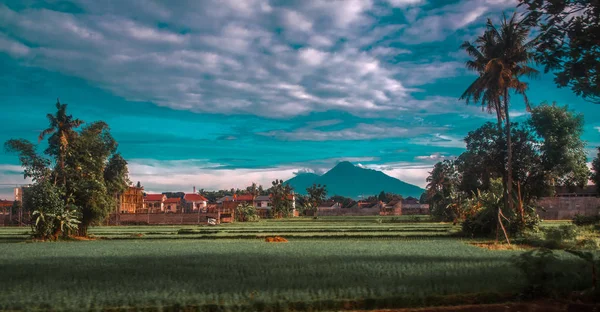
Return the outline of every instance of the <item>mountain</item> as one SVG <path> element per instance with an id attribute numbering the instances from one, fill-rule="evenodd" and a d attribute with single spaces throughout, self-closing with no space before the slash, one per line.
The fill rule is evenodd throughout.
<path id="1" fill-rule="evenodd" d="M 291 185 L 298 194 L 306 194 L 306 188 L 314 184 L 326 184 L 328 196 L 339 195 L 356 199 L 362 196 L 378 195 L 382 191 L 399 194 L 405 197 L 411 196 L 419 198 L 424 191 L 422 188 L 402 181 L 387 175 L 380 171 L 358 167 L 349 162 L 345 161 L 339 163 L 333 168 L 321 176 L 313 173 L 302 173 L 285 182 Z"/>

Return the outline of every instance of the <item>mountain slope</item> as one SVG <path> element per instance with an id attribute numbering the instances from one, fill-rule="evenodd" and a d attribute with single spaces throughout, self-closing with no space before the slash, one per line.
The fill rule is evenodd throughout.
<path id="1" fill-rule="evenodd" d="M 399 194 L 405 197 L 412 196 L 418 198 L 425 191 L 419 187 L 389 176 L 379 171 L 357 167 L 349 162 L 341 162 L 322 176 L 314 174 L 300 174 L 286 182 L 292 186 L 297 193 L 306 194 L 306 188 L 314 183 L 327 185 L 328 196 L 338 195 L 355 198 L 362 196 L 377 195 L 382 191 Z"/>

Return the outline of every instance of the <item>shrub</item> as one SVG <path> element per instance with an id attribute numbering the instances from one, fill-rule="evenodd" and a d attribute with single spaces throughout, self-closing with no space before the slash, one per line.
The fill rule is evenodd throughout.
<path id="1" fill-rule="evenodd" d="M 244 222 L 256 222 L 260 220 L 260 216 L 258 214 L 256 207 L 250 204 L 246 203 L 238 205 L 236 213 L 237 211 L 236 217 L 237 221 Z"/>
<path id="2" fill-rule="evenodd" d="M 600 215 L 591 216 L 587 216 L 578 214 L 577 213 L 572 220 L 573 224 L 577 226 L 581 226 L 594 225 L 600 223 Z"/>

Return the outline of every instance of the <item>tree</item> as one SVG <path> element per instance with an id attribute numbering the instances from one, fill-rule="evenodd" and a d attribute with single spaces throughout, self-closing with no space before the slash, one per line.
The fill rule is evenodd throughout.
<path id="1" fill-rule="evenodd" d="M 83 122 L 66 113 L 67 105 L 58 103 L 56 115 L 47 114 L 51 126 L 40 134 L 40 140 L 49 135 L 48 146 L 45 153 L 50 159 L 37 155 L 35 144 L 23 139 L 13 139 L 4 143 L 7 151 L 19 153 L 19 158 L 24 169 L 24 176 L 33 180 L 32 190 L 38 190 L 34 193 L 27 191 L 24 195 L 24 203 L 28 203 L 27 209 L 36 213 L 34 223 L 38 224 L 45 220 L 54 220 L 51 226 L 54 232 L 62 232 L 66 234 L 78 227 L 80 235 L 85 236 L 89 226 L 103 221 L 116 205 L 115 194 L 124 190 L 128 186 L 127 163 L 117 151 L 117 143 L 111 135 L 107 124 L 101 121 L 88 124 L 79 131 L 75 131 Z M 27 197 L 42 194 L 50 199 L 61 198 L 63 208 L 38 200 L 28 199 Z"/>
<path id="2" fill-rule="evenodd" d="M 18 153 L 21 165 L 24 169 L 24 178 L 31 178 L 33 182 L 42 182 L 47 180 L 50 178 L 52 171 L 48 168 L 51 161 L 37 154 L 35 145 L 28 141 L 23 139 L 12 139 L 5 142 L 5 149 L 7 152 Z"/>
<path id="3" fill-rule="evenodd" d="M 55 227 L 56 223 L 56 216 L 65 210 L 65 204 L 62 198 L 61 190 L 49 181 L 44 181 L 33 184 L 32 186 L 24 188 L 23 204 L 23 208 L 31 213 L 32 217 L 32 224 L 31 222 L 33 237 L 44 240 L 53 238 L 59 229 Z"/>
<path id="4" fill-rule="evenodd" d="M 458 173 L 454 161 L 450 160 L 445 160 L 435 164 L 433 169 L 427 179 L 426 194 L 427 192 L 427 201 L 430 205 L 432 215 L 443 220 L 452 220 L 456 217 L 447 208 L 456 196 L 458 181 Z"/>
<path id="5" fill-rule="evenodd" d="M 137 181 L 136 187 L 139 188 L 143 188 L 143 187 L 140 181 Z M 198 192 L 201 194 L 202 194 L 203 190 L 203 189 Z"/>
<path id="6" fill-rule="evenodd" d="M 272 196 L 272 208 L 271 212 L 273 217 L 278 217 L 282 216 L 286 217 L 290 216 L 293 208 L 292 205 L 292 201 L 290 198 L 292 194 L 292 187 L 288 184 L 284 184 L 284 180 L 277 180 L 272 182 L 271 192 Z"/>
<path id="7" fill-rule="evenodd" d="M 38 142 L 41 142 L 47 135 L 51 135 L 48 140 L 49 145 L 45 152 L 50 156 L 57 157 L 56 166 L 61 170 L 54 169 L 54 182 L 56 185 L 59 175 L 61 175 L 63 179 L 63 184 L 66 184 L 65 167 L 65 159 L 69 146 L 75 135 L 74 129 L 82 125 L 84 122 L 78 119 L 74 119 L 72 115 L 68 115 L 66 111 L 67 107 L 67 104 L 61 104 L 58 98 L 57 100 L 56 107 L 57 110 L 55 114 L 46 114 L 50 124 L 49 127 L 41 132 L 38 138 Z"/>
<path id="8" fill-rule="evenodd" d="M 531 111 L 531 117 L 528 122 L 543 142 L 540 147 L 542 154 L 542 163 L 544 172 L 548 174 L 552 181 L 552 185 L 574 186 L 575 185 L 582 187 L 587 184 L 589 176 L 589 170 L 586 164 L 585 143 L 582 141 L 581 136 L 584 130 L 584 118 L 582 114 L 577 114 L 569 110 L 567 106 L 560 107 L 554 103 L 550 105 L 544 103 Z"/>
<path id="9" fill-rule="evenodd" d="M 379 195 L 378 196 L 379 201 L 384 202 L 386 202 L 386 195 L 384 191 L 381 191 Z"/>
<path id="10" fill-rule="evenodd" d="M 116 153 L 117 143 L 111 135 L 107 124 L 100 121 L 88 124 L 80 132 L 73 136 L 65 161 L 66 165 L 65 175 L 67 178 L 65 188 L 68 203 L 72 203 L 81 209 L 81 223 L 79 229 L 79 235 L 86 236 L 89 226 L 97 224 L 105 219 L 112 210 L 113 212 L 116 205 L 115 194 L 124 190 L 128 184 L 127 173 L 127 164 L 120 154 Z"/>
<path id="11" fill-rule="evenodd" d="M 592 164 L 592 172 L 591 179 L 594 183 L 596 186 L 597 193 L 600 194 L 600 147 L 598 147 L 598 152 L 595 158 L 593 159 Z"/>
<path id="12" fill-rule="evenodd" d="M 473 59 L 466 62 L 467 68 L 475 71 L 480 75 L 467 89 L 461 97 L 469 103 L 471 99 L 476 102 L 481 102 L 482 106 L 487 107 L 488 111 L 495 111 L 499 130 L 503 120 L 507 144 L 505 195 L 505 203 L 511 210 L 513 205 L 512 200 L 512 159 L 511 126 L 509 111 L 509 97 L 511 91 L 523 96 L 526 106 L 529 107 L 528 100 L 525 93 L 529 85 L 519 79 L 523 76 L 535 76 L 538 72 L 527 64 L 533 63 L 532 41 L 527 41 L 530 31 L 522 21 L 517 20 L 516 12 L 509 20 L 505 15 L 498 29 L 489 18 L 484 34 L 477 38 L 474 43 L 466 42 L 461 45 Z"/>
<path id="13" fill-rule="evenodd" d="M 255 204 L 255 200 L 258 195 L 260 195 L 260 191 L 257 186 L 257 184 L 253 182 L 252 185 L 246 188 L 247 193 L 251 195 L 252 197 L 252 202 L 253 206 Z"/>
<path id="14" fill-rule="evenodd" d="M 326 185 L 316 184 L 314 184 L 306 189 L 308 196 L 308 203 L 315 216 L 317 215 L 318 208 L 321 203 L 326 199 L 327 194 Z"/>
<path id="15" fill-rule="evenodd" d="M 600 49 L 598 48 L 600 40 L 600 1 L 594 0 L 573 0 L 565 1 L 543 0 L 520 0 L 519 7 L 524 7 L 526 16 L 525 20 L 528 25 L 534 27 L 538 33 L 535 46 L 536 58 L 545 68 L 545 72 L 553 71 L 555 76 L 555 83 L 560 87 L 570 87 L 575 94 L 595 103 L 600 103 Z"/>

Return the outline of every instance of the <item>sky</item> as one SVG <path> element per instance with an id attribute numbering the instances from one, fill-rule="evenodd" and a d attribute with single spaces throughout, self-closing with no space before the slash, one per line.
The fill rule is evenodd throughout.
<path id="1" fill-rule="evenodd" d="M 510 15 L 517 3 L 512 0 L 310 0 L 290 1 L 268 0 L 202 0 L 149 1 L 91 0 L 63 1 L 0 0 L 0 143 L 12 138 L 24 138 L 36 142 L 39 132 L 47 126 L 46 113 L 54 113 L 56 97 L 69 104 L 68 109 L 76 117 L 88 122 L 99 120 L 107 121 L 123 155 L 128 160 L 131 181 L 140 181 L 148 192 L 178 191 L 243 188 L 253 182 L 268 185 L 275 179 L 288 179 L 301 172 L 323 173 L 343 159 L 423 187 L 434 162 L 457 156 L 465 150 L 464 135 L 494 118 L 476 105 L 467 105 L 458 98 L 476 76 L 463 67 L 468 55 L 459 49 L 460 44 L 481 34 L 487 18 L 497 22 L 505 11 Z M 600 141 L 600 115 L 596 106 L 554 85 L 551 73 L 530 81 L 528 96 L 533 105 L 554 101 L 584 115 L 589 162 Z M 12 199 L 12 186 L 25 183 L 16 154 L 0 151 L 0 198 Z M 524 121 L 528 114 L 520 97 L 511 97 L 511 115 L 514 121 Z"/>

